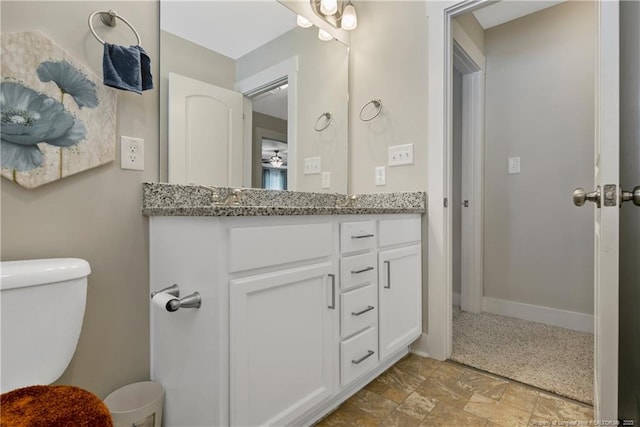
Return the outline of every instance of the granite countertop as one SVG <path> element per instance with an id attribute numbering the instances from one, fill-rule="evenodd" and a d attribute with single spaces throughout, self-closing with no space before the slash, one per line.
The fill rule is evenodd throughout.
<path id="1" fill-rule="evenodd" d="M 232 195 L 234 188 L 158 183 L 143 183 L 143 194 L 142 213 L 146 216 L 252 216 L 295 215 L 333 215 L 356 214 L 421 214 L 426 212 L 426 192 L 406 192 L 359 194 L 351 198 L 346 194 L 282 191 L 242 188 L 237 200 L 238 205 L 224 206 L 223 202 Z"/>

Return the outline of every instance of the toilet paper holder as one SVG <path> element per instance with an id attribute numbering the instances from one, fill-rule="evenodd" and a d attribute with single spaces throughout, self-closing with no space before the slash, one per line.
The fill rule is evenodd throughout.
<path id="1" fill-rule="evenodd" d="M 157 294 L 164 293 L 175 297 L 166 302 L 165 307 L 167 311 L 174 312 L 182 308 L 194 308 L 199 309 L 201 306 L 201 297 L 199 292 L 195 292 L 182 298 L 179 298 L 180 294 L 179 288 L 177 284 L 173 284 L 173 285 L 151 293 L 151 297 L 152 301 Z"/>

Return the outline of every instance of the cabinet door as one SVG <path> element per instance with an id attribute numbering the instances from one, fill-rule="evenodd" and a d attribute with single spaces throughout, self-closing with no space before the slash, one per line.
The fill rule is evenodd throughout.
<path id="1" fill-rule="evenodd" d="M 335 276 L 330 276 L 333 264 L 326 262 L 233 280 L 230 283 L 230 395 L 231 425 L 244 426 L 273 425 L 285 425 L 332 394 L 332 385 L 337 362 L 333 333 L 336 316 Z"/>
<path id="2" fill-rule="evenodd" d="M 397 350 L 409 344 L 421 334 L 421 279 L 420 248 L 417 244 L 412 246 L 379 252 L 379 330 L 380 360 L 383 360 Z"/>

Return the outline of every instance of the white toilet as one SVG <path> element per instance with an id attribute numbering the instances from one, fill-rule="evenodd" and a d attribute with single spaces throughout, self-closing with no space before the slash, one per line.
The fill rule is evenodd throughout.
<path id="1" fill-rule="evenodd" d="M 0 389 L 2 393 L 18 388 L 38 384 L 50 384 L 60 377 L 68 365 L 75 351 L 82 325 L 86 303 L 87 285 L 87 277 L 91 271 L 87 260 L 70 259 L 47 259 L 0 262 L 1 340 L 1 382 Z"/>
<path id="2" fill-rule="evenodd" d="M 27 425 L 32 415 L 40 424 L 51 421 L 51 425 L 113 425 L 108 410 L 101 400 L 90 392 L 74 386 L 48 386 L 63 374 L 74 354 L 82 326 L 86 303 L 87 287 L 87 277 L 91 272 L 89 264 L 83 259 L 47 259 L 0 262 L 1 367 L 0 387 L 3 409 L 0 415 L 3 425 Z M 43 407 L 48 415 L 50 419 L 42 420 Z M 12 412 L 14 402 L 17 410 Z M 26 409 L 23 402 L 29 402 Z"/>

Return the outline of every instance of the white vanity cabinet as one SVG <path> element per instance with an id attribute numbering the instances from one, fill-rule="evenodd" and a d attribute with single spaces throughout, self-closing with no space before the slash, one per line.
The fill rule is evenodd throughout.
<path id="1" fill-rule="evenodd" d="M 219 426 L 310 425 L 341 403 L 406 354 L 410 343 L 420 334 L 421 299 L 420 248 L 420 214 L 377 215 L 269 216 L 239 217 L 150 217 L 150 271 L 152 291 L 177 283 L 182 296 L 198 290 L 203 298 L 200 309 L 182 309 L 172 314 L 155 306 L 151 306 L 151 377 L 165 386 L 165 424 L 173 426 L 214 425 Z"/>

